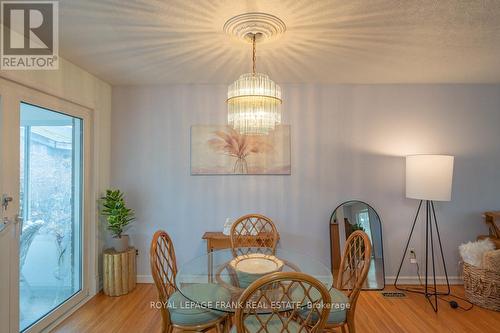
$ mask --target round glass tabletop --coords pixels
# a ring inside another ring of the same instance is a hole
[[[196,306],[227,312],[235,312],[238,306],[238,299],[243,292],[252,282],[265,275],[276,271],[287,272],[298,271],[313,276],[324,284],[329,290],[333,283],[333,277],[329,268],[312,257],[276,248],[274,255],[270,251],[259,248],[245,248],[240,256],[234,257],[231,249],[215,251],[196,258],[181,266],[176,276],[176,285],[181,294]],[[266,308],[261,310],[266,313]]]

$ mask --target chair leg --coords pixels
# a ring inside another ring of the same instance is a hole
[[[229,314],[225,320],[224,325],[224,333],[229,333],[231,328],[231,316],[230,318]]]
[[[347,323],[347,325],[349,329],[349,333],[353,333],[357,332],[355,330],[354,320],[348,320]]]
[[[345,326],[346,325],[342,325],[341,327],[341,331],[342,333],[346,333]]]
[[[226,333],[232,332],[231,331],[232,327],[234,323],[233,320],[233,315],[232,314],[228,315],[228,316],[226,320]]]
[[[162,320],[161,331],[163,333],[168,333],[168,328],[164,320]]]
[[[224,333],[229,332],[228,325],[229,317],[227,317],[223,319],[224,320],[218,322],[215,326],[216,332],[219,333]]]

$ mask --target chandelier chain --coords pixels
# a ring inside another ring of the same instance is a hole
[[[252,43],[252,72],[243,74],[232,84],[228,88],[227,100],[228,114],[228,124],[241,134],[250,135],[266,135],[282,122],[281,100],[281,88],[265,74],[256,72],[256,44],[258,39],[262,37],[259,33],[246,34],[246,41]]]
[[[257,73],[256,72],[256,36],[257,35],[253,34],[252,42],[253,46],[253,54],[252,58],[253,64],[253,74]]]

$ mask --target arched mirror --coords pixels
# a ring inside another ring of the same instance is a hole
[[[368,236],[372,245],[372,256],[367,278],[363,288],[367,290],[380,290],[384,288],[385,284],[382,236],[381,220],[377,212],[367,203],[353,200],[345,202],[338,206],[331,215],[330,222],[331,262],[332,271],[335,278],[337,276],[343,250],[346,240],[353,231],[358,230],[363,230]]]

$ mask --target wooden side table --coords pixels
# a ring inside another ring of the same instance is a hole
[[[136,249],[130,246],[127,251],[121,252],[117,252],[113,249],[108,249],[103,252],[103,273],[104,271],[103,285],[104,293],[109,296],[118,296],[126,294],[133,290],[136,285],[136,274],[137,270],[136,265]]]
[[[231,248],[231,243],[230,236],[225,234],[221,232],[205,232],[201,239],[206,240],[207,244],[207,254],[209,254],[215,250],[226,249]],[[208,272],[209,282],[213,282],[213,259],[211,255],[208,255]]]
[[[231,248],[231,244],[230,237],[229,235],[226,235],[221,232],[205,232],[201,239],[203,239],[207,241],[207,253],[213,252],[215,250]]]
[[[487,212],[484,214],[485,222],[487,225],[489,229],[489,235],[482,235],[477,237],[477,240],[480,240],[488,238],[489,239],[495,244],[496,248],[496,249],[500,249],[500,211],[495,211],[497,212]]]
[[[216,250],[225,249],[231,248],[231,243],[230,236],[226,235],[221,232],[205,232],[202,237],[202,239],[207,241],[207,254]],[[262,233],[256,236],[248,236],[251,237],[258,237],[262,236],[262,238],[268,238],[270,234],[266,233]],[[278,235],[278,242],[279,240],[279,233]]]

